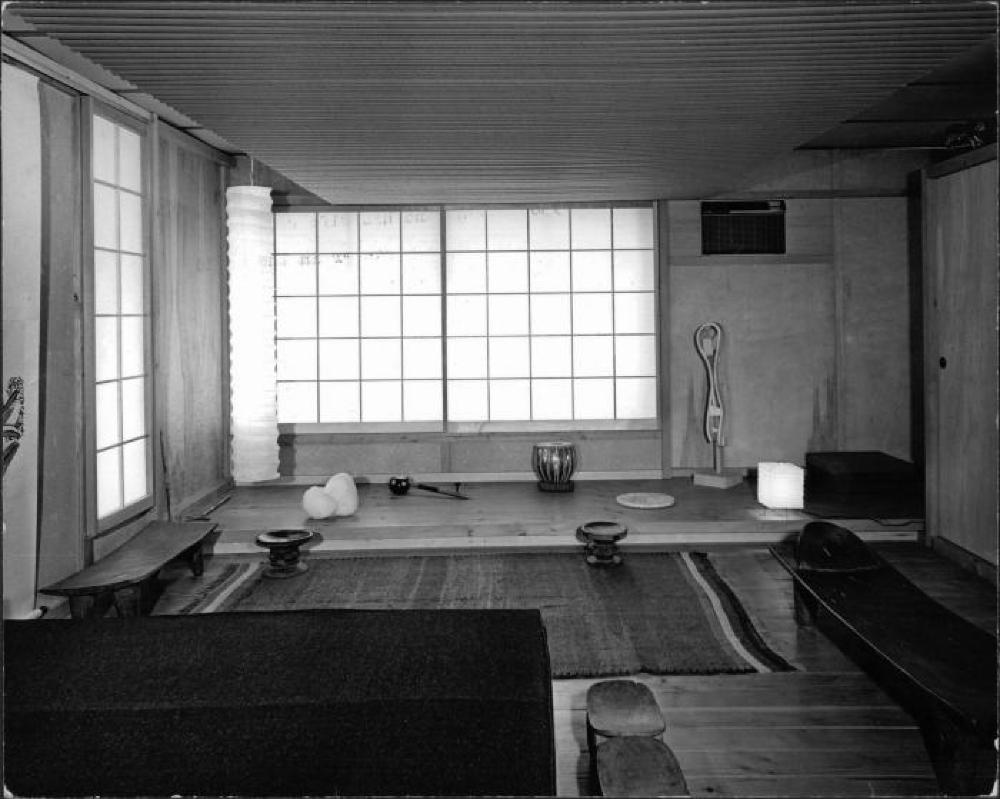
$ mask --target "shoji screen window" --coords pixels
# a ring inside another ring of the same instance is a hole
[[[637,207],[595,207],[449,210],[446,215],[447,355],[447,397],[449,421],[459,423],[518,421],[615,423],[621,420],[656,420],[656,360],[654,211],[650,204]]]
[[[440,427],[443,409],[441,330],[440,212],[435,209],[320,213],[285,213],[275,215],[276,334],[279,421],[284,423],[373,424]]]
[[[147,296],[147,262],[145,241],[143,141],[137,130],[96,113],[92,117],[93,255],[93,352],[94,452],[97,520],[99,528],[109,526],[152,503],[151,449],[149,401],[149,312]]]

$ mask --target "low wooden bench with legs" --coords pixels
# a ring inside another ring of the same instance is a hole
[[[942,791],[949,795],[982,795],[990,792],[997,776],[997,638],[931,598],[849,529],[829,522],[808,522],[794,539],[770,550],[794,580],[796,617],[800,624],[814,624],[862,668],[917,721]]]
[[[175,558],[182,557],[188,562],[195,576],[202,576],[204,568],[202,546],[204,541],[218,526],[213,522],[153,522],[104,559],[58,582],[41,589],[41,593],[68,597],[72,618],[83,618],[103,615],[112,603],[119,616],[137,616],[144,612],[144,589],[160,569]]]
[[[674,753],[658,738],[665,731],[665,721],[652,693],[647,686],[632,680],[621,679],[597,682],[587,692],[587,735],[592,777],[601,796],[689,796],[688,788]]]

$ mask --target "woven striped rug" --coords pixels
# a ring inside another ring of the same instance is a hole
[[[764,642],[734,593],[716,571],[706,553],[628,553],[620,567],[591,567],[576,553],[519,553],[360,557],[307,557],[309,571],[290,579],[276,580],[263,577],[263,560],[232,567],[209,595],[184,611],[196,613],[338,608],[369,609],[540,609],[545,624],[554,677],[597,677],[645,672],[655,674],[711,674],[785,671],[794,669]]]

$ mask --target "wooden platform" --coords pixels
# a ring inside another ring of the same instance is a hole
[[[561,494],[540,492],[534,483],[462,483],[462,492],[470,497],[469,502],[419,491],[396,497],[383,485],[359,485],[359,512],[349,517],[311,521],[301,507],[304,485],[234,488],[231,499],[209,516],[222,530],[214,552],[228,554],[257,551],[253,539],[263,530],[304,526],[317,533],[308,548],[314,551],[374,550],[393,551],[469,548],[579,548],[575,528],[588,521],[607,520],[625,524],[630,533],[621,546],[625,551],[679,544],[775,543],[796,532],[813,517],[798,511],[769,510],[758,504],[751,486],[746,484],[723,490],[693,485],[689,477],[666,480],[578,481],[575,492]],[[837,521],[870,541],[915,540],[923,527],[923,519],[891,519],[878,521],[860,517]],[[619,494],[638,491],[669,493],[677,499],[673,507],[651,510],[626,509],[615,501]],[[453,483],[440,483],[441,488],[455,488]]]

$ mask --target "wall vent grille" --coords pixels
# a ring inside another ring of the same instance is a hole
[[[782,254],[786,252],[785,233],[785,202],[780,200],[760,201],[702,202],[701,208],[702,253],[706,255],[719,254]]]

